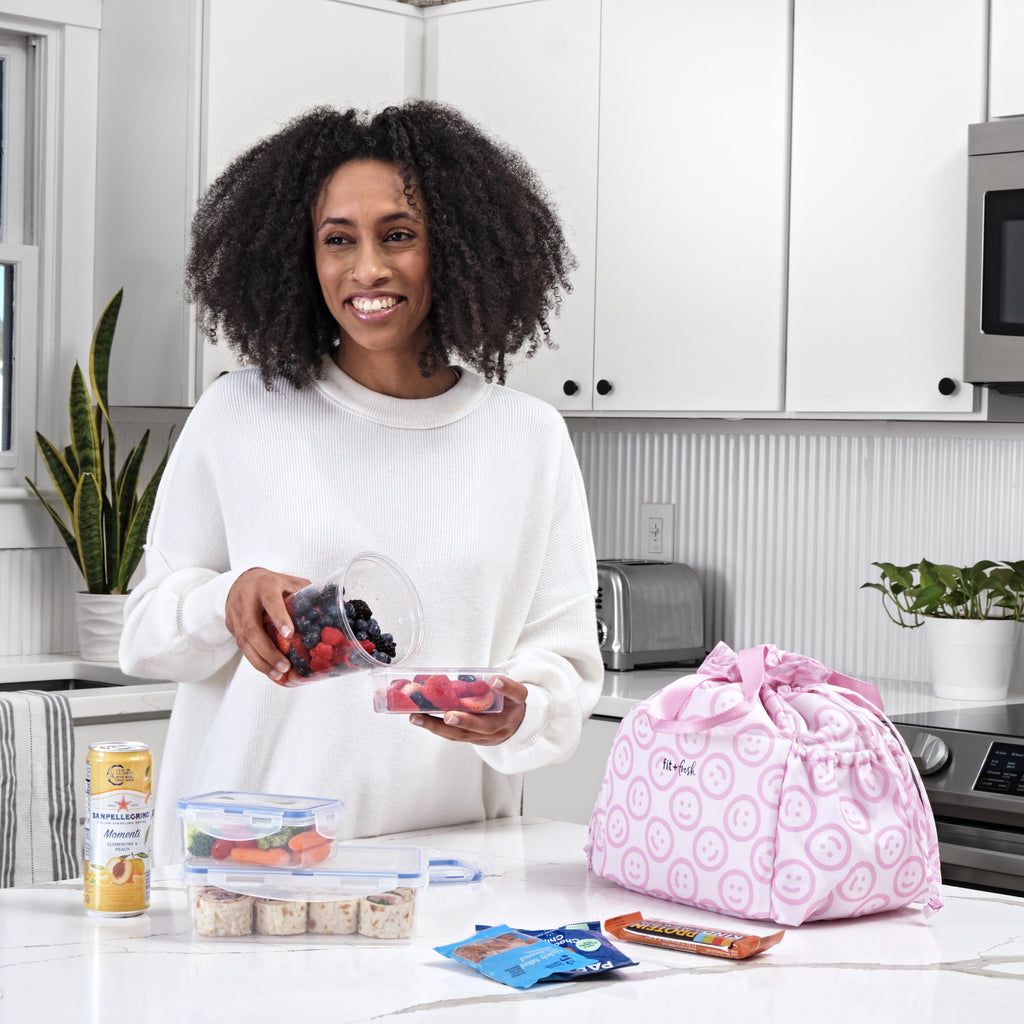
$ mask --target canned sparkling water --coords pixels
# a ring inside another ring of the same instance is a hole
[[[152,802],[152,761],[149,745],[139,742],[106,742],[90,744],[86,767],[86,803],[84,849],[84,906],[90,915],[101,917],[125,917],[140,914],[149,906]]]

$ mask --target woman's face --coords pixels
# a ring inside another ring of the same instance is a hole
[[[417,357],[426,340],[425,319],[431,304],[428,237],[422,211],[409,205],[400,173],[392,164],[361,158],[339,166],[328,179],[314,207],[313,218],[315,262],[324,300],[341,329],[342,357],[352,345],[368,354],[374,352],[408,353]]]

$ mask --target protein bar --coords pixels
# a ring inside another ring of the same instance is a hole
[[[735,959],[743,959],[759,953],[779,943],[783,937],[784,930],[763,936],[712,930],[697,926],[646,918],[639,911],[605,920],[604,930],[618,939],[665,948]]]

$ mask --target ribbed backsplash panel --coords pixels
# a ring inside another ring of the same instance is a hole
[[[588,490],[598,558],[641,557],[640,502],[676,504],[676,560],[689,563],[701,577],[705,594],[706,644],[723,640],[735,648],[765,642],[812,656],[849,674],[915,680],[928,677],[921,632],[899,629],[885,617],[878,593],[860,590],[860,584],[877,576],[872,561],[914,562],[922,558],[951,562],[1024,557],[1024,432],[1018,427],[948,429],[948,425],[874,425],[874,431],[845,424],[820,427],[793,424],[723,425],[701,421],[613,428],[597,421],[568,421]]]
[[[0,655],[62,654],[74,651],[77,645],[74,625],[73,592],[80,580],[67,551],[63,546],[59,548],[29,549],[0,549]]]

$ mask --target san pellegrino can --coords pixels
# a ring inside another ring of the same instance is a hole
[[[149,907],[152,809],[152,756],[148,745],[140,742],[102,742],[90,744],[86,765],[86,811],[84,825],[84,906],[90,915],[101,917],[125,917],[140,914]]]

